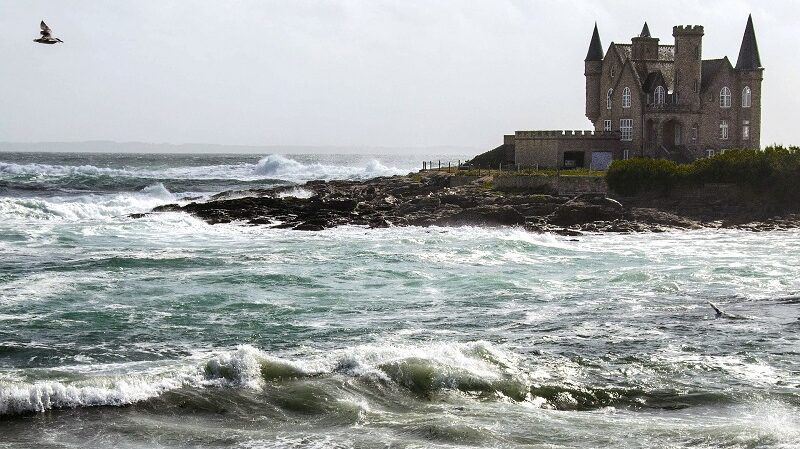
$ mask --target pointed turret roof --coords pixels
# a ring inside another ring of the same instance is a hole
[[[594,28],[594,29],[591,41],[585,61],[602,61],[604,54],[602,45],[600,39],[596,22]]]
[[[647,38],[651,37],[651,35],[647,22],[645,22],[642,30],[639,37],[647,37]]]
[[[761,62],[756,38],[753,25],[752,16],[750,15],[748,19],[735,69],[745,70],[762,68]]]

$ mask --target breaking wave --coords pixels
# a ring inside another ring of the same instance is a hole
[[[202,180],[206,181],[217,180],[253,181],[277,178],[285,181],[298,182],[314,179],[358,179],[407,173],[411,170],[394,167],[389,167],[374,159],[363,165],[347,165],[327,164],[316,162],[306,163],[281,155],[274,154],[264,157],[255,163],[228,163],[216,165],[157,167],[121,167],[113,168],[88,165],[55,165],[35,163],[21,164],[5,162],[0,162],[0,182],[33,183],[58,180],[60,185],[77,187],[110,186],[114,179],[117,183],[144,182],[143,180]]]
[[[145,187],[137,192],[99,195],[95,194],[88,194],[75,196],[42,198],[38,197],[0,197],[0,219],[47,220],[65,220],[72,221],[92,219],[103,219],[124,216],[128,214],[147,212],[159,205],[179,201],[178,197],[172,193],[162,183],[156,183]]]
[[[393,167],[388,167],[376,160],[371,160],[364,166],[327,165],[320,163],[312,163],[306,164],[278,154],[267,156],[261,159],[253,169],[253,173],[258,176],[266,176],[300,182],[316,179],[330,180],[335,179],[365,179],[374,177],[407,174],[410,170]]]
[[[249,345],[242,345],[233,350],[203,357],[199,363],[184,359],[169,371],[119,374],[108,374],[101,365],[94,373],[73,381],[0,382],[0,416],[37,412],[54,409],[99,406],[120,406],[143,402],[156,398],[169,403],[170,398],[163,395],[180,390],[203,397],[205,401],[226,402],[249,391],[280,407],[293,407],[283,393],[273,391],[274,386],[294,385],[292,392],[300,394],[299,389],[311,389],[326,402],[337,402],[337,387],[330,387],[329,382],[346,382],[364,397],[383,397],[388,401],[397,400],[397,394],[408,400],[435,400],[442,395],[456,394],[468,399],[515,401],[540,408],[567,410],[589,410],[613,406],[676,409],[712,403],[733,403],[723,392],[693,393],[659,390],[646,391],[639,388],[588,387],[571,384],[538,384],[515,357],[486,342],[469,343],[443,343],[420,346],[386,345],[368,345],[327,353],[306,359],[290,360],[274,356]],[[57,371],[62,377],[66,369],[62,368]]]

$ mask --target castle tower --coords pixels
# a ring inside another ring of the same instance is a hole
[[[700,109],[701,101],[700,94],[702,63],[702,38],[704,34],[703,26],[673,26],[673,34],[675,41],[674,55],[675,63],[675,70],[673,84],[673,92],[677,93],[678,99],[677,103],[681,105],[687,105],[691,110],[696,111]]]
[[[763,78],[763,71],[752,19],[749,15],[735,69],[739,77],[742,100],[741,116],[742,120],[742,147],[760,148],[761,99],[761,85]],[[745,107],[744,101],[745,91],[748,87],[750,91],[750,100],[749,107]],[[749,139],[744,139],[744,126],[749,127],[748,134]]]
[[[645,22],[642,30],[639,36],[632,38],[632,59],[637,60],[658,60],[658,53],[659,39],[651,36],[649,28],[646,22]]]
[[[586,116],[594,124],[599,120],[600,114],[600,90],[603,61],[604,54],[596,22],[590,44],[585,61],[586,95]]]

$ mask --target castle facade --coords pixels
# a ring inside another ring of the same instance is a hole
[[[734,148],[759,148],[761,131],[761,89],[763,70],[751,16],[747,23],[735,67],[727,57],[716,59],[703,59],[702,41],[704,30],[702,26],[674,26],[673,31],[674,44],[662,45],[658,37],[652,37],[646,22],[641,32],[628,44],[611,43],[604,53],[596,24],[585,60],[586,116],[592,123],[594,129],[589,131],[519,131],[504,138],[505,153],[514,155],[514,163],[519,166],[606,168],[612,160],[634,157],[664,158],[680,161],[689,161]]]

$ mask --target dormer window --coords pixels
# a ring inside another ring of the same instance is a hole
[[[750,108],[752,103],[752,95],[751,90],[748,85],[743,88],[742,95],[742,107],[745,108]]]
[[[613,89],[611,87],[607,92],[607,110],[611,110],[612,108],[613,93]]]
[[[721,89],[720,94],[719,100],[721,108],[731,108],[731,90],[726,86]]]
[[[663,86],[659,86],[655,88],[654,96],[654,100],[656,105],[663,105],[665,101],[665,90]]]
[[[625,87],[623,90],[622,97],[622,107],[625,108],[630,108],[631,106],[631,92],[629,87]]]

